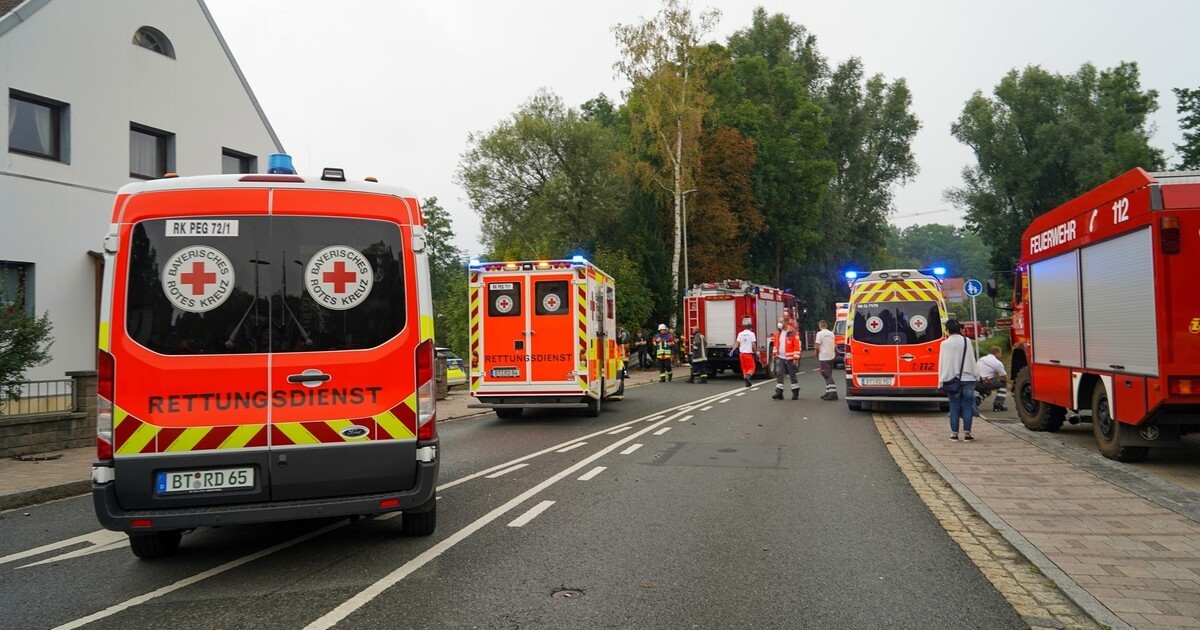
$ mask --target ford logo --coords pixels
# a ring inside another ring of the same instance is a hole
[[[362,437],[368,434],[369,430],[365,427],[357,425],[353,425],[341,429],[339,433],[346,438],[357,438]]]

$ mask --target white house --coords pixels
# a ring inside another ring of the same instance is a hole
[[[0,170],[0,303],[39,314],[48,313],[53,325],[52,361],[25,374],[31,380],[61,379],[67,371],[95,369],[100,260],[95,255],[107,230],[116,190],[126,183],[174,172],[187,175],[265,171],[267,155],[284,150],[202,0],[0,0],[0,84],[6,93],[0,104],[7,149]]]

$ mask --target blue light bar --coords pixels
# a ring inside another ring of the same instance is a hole
[[[478,258],[473,258],[469,260],[469,266],[472,267],[478,266],[482,263],[481,262]]]
[[[571,260],[574,262],[587,262],[584,256],[580,255],[574,255]]]
[[[843,274],[847,280],[855,280],[858,276],[858,272],[854,271],[847,271]]]
[[[933,274],[940,277],[945,275],[947,271],[945,267],[938,266],[933,268]]]
[[[268,155],[268,174],[297,174],[293,167],[291,155],[279,153],[273,153]]]

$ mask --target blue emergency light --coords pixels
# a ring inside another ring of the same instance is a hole
[[[290,155],[281,153],[273,153],[268,155],[268,168],[267,172],[270,174],[297,174],[293,167],[292,159]]]
[[[480,265],[481,263],[480,259],[475,258],[473,258],[469,260],[469,266],[471,267],[475,267]]]
[[[845,278],[852,281],[857,279],[858,275],[858,271],[847,271],[843,274]]]
[[[575,255],[571,258],[573,262],[578,262],[583,263],[587,262],[584,256],[580,255]]]
[[[933,274],[936,276],[941,277],[945,275],[947,271],[945,267],[939,266],[933,268]]]

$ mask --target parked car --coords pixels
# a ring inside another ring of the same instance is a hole
[[[465,364],[463,360],[453,353],[450,349],[442,347],[435,348],[438,358],[446,358],[447,368],[447,382],[449,387],[467,384],[467,377]]]

